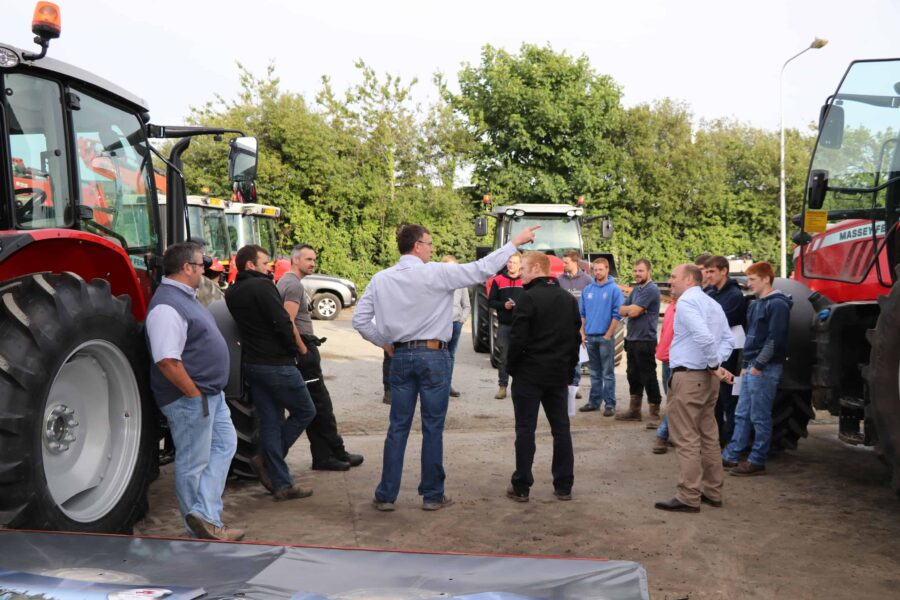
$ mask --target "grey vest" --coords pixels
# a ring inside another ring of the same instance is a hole
[[[175,286],[163,284],[156,290],[148,307],[148,313],[155,307],[162,304],[171,306],[188,322],[187,337],[181,360],[189,376],[204,395],[216,394],[222,391],[227,383],[229,370],[229,356],[226,343],[209,311],[199,303],[194,296]],[[158,405],[164,406],[173,402],[184,395],[181,391],[165,377],[154,362],[151,367],[150,376],[151,387]]]

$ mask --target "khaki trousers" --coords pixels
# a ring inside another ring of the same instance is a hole
[[[704,371],[680,371],[672,373],[668,403],[669,435],[676,448],[679,465],[679,481],[676,497],[681,503],[699,508],[701,493],[712,500],[721,500],[724,475],[715,410],[720,381],[713,373]]]

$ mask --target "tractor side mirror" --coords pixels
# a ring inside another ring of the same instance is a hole
[[[809,208],[818,210],[823,207],[828,185],[828,171],[819,169],[811,170],[809,178],[807,191]]]
[[[474,225],[475,235],[479,237],[487,236],[488,230],[488,226],[487,217],[481,216],[475,218]]]
[[[604,239],[610,239],[613,234],[613,224],[611,219],[607,217],[603,219],[601,226],[601,234]]]
[[[228,174],[230,182],[247,183],[255,182],[258,162],[258,143],[255,137],[239,137],[231,140],[228,163]]]
[[[842,144],[844,129],[844,111],[842,107],[834,104],[824,104],[820,110],[819,125],[820,132],[819,145],[824,148],[837,149],[841,148]]]

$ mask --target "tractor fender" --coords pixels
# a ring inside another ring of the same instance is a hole
[[[229,373],[228,382],[224,391],[226,399],[241,399],[243,395],[243,384],[241,363],[242,359],[242,353],[239,329],[227,307],[225,300],[216,300],[207,307],[214,318],[218,328],[225,340],[228,348],[229,358]]]
[[[131,298],[131,311],[138,323],[144,320],[151,291],[151,281],[145,270],[149,267],[144,256],[129,256],[118,243],[88,232],[62,229],[26,231],[0,232],[0,282],[39,272],[47,272],[50,266],[55,273],[73,273],[85,281],[103,279],[109,283],[111,294],[115,297],[126,295]],[[139,274],[134,267],[141,268]]]
[[[788,348],[780,388],[784,390],[811,390],[812,365],[815,357],[814,340],[814,327],[816,315],[816,311],[809,299],[812,292],[804,283],[795,280],[775,277],[774,288],[790,296],[793,302],[790,315]]]

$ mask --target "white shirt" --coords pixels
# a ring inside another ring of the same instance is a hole
[[[380,347],[397,342],[432,339],[449,341],[452,334],[453,302],[454,290],[485,281],[499,271],[516,251],[515,246],[510,242],[482,259],[471,263],[459,264],[433,262],[425,263],[414,255],[402,255],[397,264],[379,272],[371,280],[355,309],[352,321],[353,326],[363,338]]]
[[[165,359],[171,359],[180,360],[186,343],[188,326],[187,320],[172,306],[164,304],[159,304],[148,313],[145,323],[153,361],[157,363]],[[164,276],[160,285],[171,285],[183,289],[196,297],[197,290],[187,285]]]
[[[734,346],[734,339],[729,328],[726,316],[720,304],[705,294],[699,286],[691,286],[678,299],[674,327],[674,335],[670,349],[669,364],[671,368],[680,367],[691,369],[705,369],[715,367],[729,358]]]

